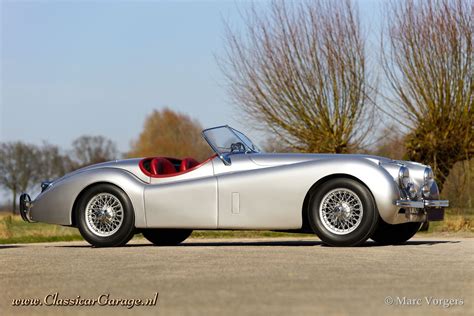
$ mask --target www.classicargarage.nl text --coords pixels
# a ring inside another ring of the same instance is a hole
[[[130,309],[137,306],[156,306],[157,304],[159,292],[155,292],[153,296],[145,299],[137,298],[132,298],[114,297],[109,293],[101,294],[94,298],[84,298],[79,295],[73,298],[71,297],[63,297],[57,292],[48,294],[42,298],[17,298],[12,300],[12,306],[50,306],[63,307],[86,306],[121,306]]]

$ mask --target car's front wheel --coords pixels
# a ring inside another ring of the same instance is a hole
[[[405,242],[413,237],[419,230],[423,223],[417,222],[412,222],[392,225],[387,223],[380,219],[377,228],[374,233],[371,237],[371,239],[380,244],[388,245],[393,244],[400,244]]]
[[[313,193],[310,200],[309,219],[310,224],[313,230],[322,241],[327,244],[333,246],[356,246],[362,244],[371,236],[377,225],[378,219],[378,214],[374,200],[371,194],[365,186],[355,180],[344,178],[336,178],[328,181],[319,186]]]
[[[149,241],[156,245],[161,246],[173,246],[179,244],[188,238],[191,234],[193,230],[187,229],[144,229],[142,232],[143,236]]]
[[[134,213],[132,205],[127,195],[122,190],[115,186],[107,184],[100,184],[90,188],[81,196],[76,211],[76,222],[79,230],[83,238],[92,245],[98,247],[106,247],[123,246],[134,236]]]

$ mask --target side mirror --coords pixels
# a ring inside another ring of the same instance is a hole
[[[223,161],[223,163],[227,166],[231,165],[231,161],[229,155],[226,157],[224,155],[221,154],[217,156]]]

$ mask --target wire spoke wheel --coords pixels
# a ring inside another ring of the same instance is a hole
[[[91,198],[87,204],[85,210],[85,216],[86,224],[90,231],[96,235],[102,237],[107,237],[116,233],[122,225],[124,217],[124,212],[122,204],[118,198],[112,194],[108,193],[99,193]]]
[[[350,233],[356,229],[361,223],[363,215],[363,205],[358,195],[351,190],[344,188],[337,188],[330,191],[322,198],[319,209],[319,213],[323,226],[329,231],[334,234],[341,235],[345,235]]]

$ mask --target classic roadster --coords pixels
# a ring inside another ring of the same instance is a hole
[[[86,167],[68,174],[54,181],[41,183],[42,191],[33,202],[27,193],[20,196],[21,215],[27,222],[42,222],[77,227],[86,241],[97,247],[123,246],[138,232],[155,245],[176,245],[185,240],[194,229],[207,230],[266,230],[314,233],[326,244],[334,246],[354,246],[362,244],[369,238],[383,244],[402,243],[414,236],[424,222],[442,220],[449,201],[439,199],[439,192],[430,167],[415,162],[399,161],[368,155],[309,154],[269,154],[261,152],[244,134],[228,126],[221,126],[203,130],[202,135],[216,154],[202,162],[189,158],[153,157],[112,161]]]

